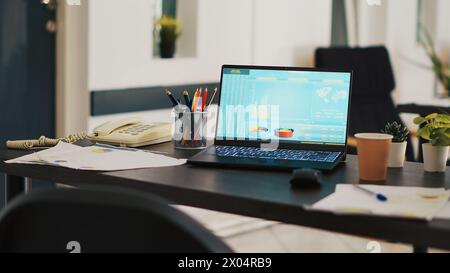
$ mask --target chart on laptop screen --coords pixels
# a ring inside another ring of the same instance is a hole
[[[289,142],[312,143],[340,145],[345,144],[346,136],[350,89],[351,74],[347,72],[293,71],[281,70],[239,69],[225,68],[223,72],[219,115],[217,133],[217,138],[226,139],[272,140],[277,139]]]

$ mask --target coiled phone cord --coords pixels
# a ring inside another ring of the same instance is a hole
[[[32,140],[24,140],[6,141],[6,145],[8,149],[27,150],[35,148],[39,148],[52,147],[57,145],[61,141],[68,143],[73,143],[77,141],[86,139],[90,136],[84,132],[70,135],[64,138],[53,139],[42,136],[38,139]]]

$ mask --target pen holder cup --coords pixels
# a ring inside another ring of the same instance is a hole
[[[173,137],[172,137],[174,145],[176,149],[203,149],[207,147],[207,125],[209,114],[209,112],[201,112],[179,111],[173,111],[174,116]]]

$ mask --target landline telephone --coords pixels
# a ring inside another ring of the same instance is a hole
[[[25,140],[7,141],[7,148],[12,149],[29,149],[56,146],[61,141],[69,143],[73,143],[80,140],[87,139],[95,142],[125,147],[139,147],[171,141],[171,123],[150,123],[138,118],[128,118],[119,120],[108,122],[95,128],[93,134],[80,133],[71,135],[65,138],[54,139],[48,138],[43,136],[36,140]]]
[[[125,119],[116,121],[108,122],[94,129],[93,135],[88,137],[92,141],[108,144],[126,147],[138,147],[161,143],[170,141],[172,137],[171,131],[172,127],[170,123],[150,123],[146,122],[141,119],[132,118],[130,119]]]

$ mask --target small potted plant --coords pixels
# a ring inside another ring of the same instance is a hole
[[[416,135],[430,142],[423,144],[424,166],[426,172],[446,172],[446,164],[448,160],[450,141],[450,114],[439,114],[435,113],[423,118],[424,117],[419,117],[414,120],[414,123],[421,126],[421,128]]]
[[[405,126],[398,122],[395,121],[387,124],[382,132],[383,133],[394,136],[392,142],[390,146],[390,153],[388,163],[388,167],[393,168],[402,168],[404,165],[406,153],[407,145],[407,139],[409,135],[409,131]]]
[[[176,42],[177,38],[181,35],[181,25],[180,21],[172,17],[168,16],[163,16],[155,23],[155,27],[156,39],[158,40],[160,56],[162,58],[173,58],[176,50]]]

